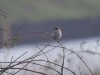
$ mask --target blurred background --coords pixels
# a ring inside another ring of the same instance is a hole
[[[100,24],[99,26],[100,20],[100,1],[96,0],[83,0],[85,1],[77,0],[41,0],[42,1],[38,0],[8,0],[10,1],[4,0],[0,0],[0,27],[6,30],[7,30],[11,33],[10,36],[13,36],[16,32],[19,27],[22,26],[22,27],[18,32],[18,34],[27,32],[42,31],[44,27],[44,31],[45,31],[51,34],[54,26],[60,26],[63,32],[63,35],[62,40],[64,39],[68,40],[75,39],[87,38],[94,37],[99,37],[100,33]],[[39,35],[34,35],[36,36],[25,34],[27,35],[22,35],[25,37],[18,37],[23,39],[20,41],[20,45],[21,43],[23,44],[45,41],[47,41],[44,37],[40,39]],[[6,34],[2,32],[2,29],[0,31],[0,40],[4,39],[6,36]],[[6,25],[5,20],[4,15],[7,16],[7,23]]]
[[[17,55],[14,53],[18,52],[19,54],[23,52],[26,49],[32,48],[32,47],[28,46],[37,43],[41,43],[50,41],[50,38],[49,38],[43,34],[39,33],[35,33],[44,31],[48,33],[48,34],[52,34],[53,30],[53,29],[55,26],[59,26],[61,28],[63,35],[60,41],[64,43],[69,48],[79,50],[88,50],[94,51],[100,49],[99,39],[100,37],[100,1],[98,0],[0,0],[0,45],[1,47],[6,46],[15,46],[19,45],[20,47],[12,49],[11,51],[6,53],[5,56],[6,60],[8,60],[8,58],[11,58],[11,55]],[[99,70],[100,70],[100,66],[98,62],[96,60],[94,55],[89,57],[85,59],[88,64],[92,69],[94,71],[95,75],[100,75]],[[72,68],[74,67],[72,66],[73,62],[72,63],[69,67]],[[99,57],[96,57],[98,61],[99,59],[100,61]],[[83,49],[83,45],[85,44],[84,49]],[[99,54],[100,50],[96,53]],[[17,50],[19,49],[23,50],[21,51]],[[96,61],[93,61],[93,57],[95,60]],[[17,52],[12,52],[14,50]],[[77,63],[80,65],[81,65],[81,63]],[[89,56],[90,55],[86,55],[84,56]],[[48,57],[51,56],[50,54]],[[89,63],[94,62],[91,64]],[[84,54],[82,55],[83,57],[84,55]],[[29,50],[30,51],[33,49]],[[85,70],[87,73],[86,69]],[[88,74],[83,74],[86,75]],[[98,68],[98,72],[97,70]]]

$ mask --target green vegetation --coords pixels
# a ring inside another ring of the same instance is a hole
[[[19,20],[25,18],[23,19],[27,18],[27,20],[37,21],[41,20],[54,19],[63,19],[67,18],[65,19],[77,18],[92,17],[99,16],[100,10],[100,3],[99,5],[100,1],[98,0],[0,0],[0,8],[4,10],[14,19],[15,19]]]

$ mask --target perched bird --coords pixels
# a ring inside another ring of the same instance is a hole
[[[62,33],[59,27],[54,27],[54,30],[52,36],[55,41],[59,42],[60,38],[62,37]]]

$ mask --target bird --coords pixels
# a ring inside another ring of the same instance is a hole
[[[60,27],[57,26],[55,27],[54,28],[52,36],[55,41],[59,42],[59,40],[60,40],[62,36],[62,32],[60,28]]]

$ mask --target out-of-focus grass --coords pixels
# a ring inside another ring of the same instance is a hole
[[[95,70],[94,75],[100,75],[100,71],[96,71]]]
[[[64,19],[67,18],[65,19],[69,18],[67,19],[73,18],[77,18],[92,17],[99,16],[100,10],[100,3],[99,5],[100,1],[98,0],[0,0],[0,8],[5,10],[13,19],[17,19],[26,18],[29,20],[37,21],[40,20],[55,19]]]

